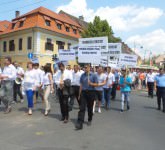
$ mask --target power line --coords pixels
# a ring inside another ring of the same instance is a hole
[[[8,10],[0,12],[0,14],[3,13],[11,12],[12,11],[24,8],[31,6],[36,4],[41,3],[47,0],[42,0],[40,1],[26,5],[24,5],[24,6],[13,9]]]
[[[13,3],[21,0],[10,0],[12,1],[4,2],[0,3],[0,6],[7,4]]]

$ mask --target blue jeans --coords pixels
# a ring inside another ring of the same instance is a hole
[[[124,110],[124,102],[125,100],[128,107],[130,104],[129,105],[130,101],[130,92],[121,92],[121,110]]]
[[[108,109],[109,107],[110,109],[110,98],[112,90],[112,88],[104,88],[104,98]]]
[[[28,108],[33,108],[33,99],[34,91],[32,90],[27,90],[26,93],[28,104]]]

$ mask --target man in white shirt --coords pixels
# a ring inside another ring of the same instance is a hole
[[[112,87],[115,81],[115,77],[113,73],[111,71],[111,67],[107,67],[107,82],[103,88],[104,88],[104,95],[106,103],[105,106],[106,109],[110,109],[110,96],[112,91]]]
[[[74,103],[74,102],[75,97],[80,107],[80,100],[78,100],[79,95],[80,81],[81,74],[82,74],[79,70],[78,65],[74,65],[74,69],[72,73],[73,79],[71,85],[72,83],[72,94],[70,98],[69,106],[70,108],[68,109],[72,110]]]
[[[147,84],[148,88],[148,97],[149,97],[153,98],[154,84],[155,75],[153,74],[153,70],[149,70],[151,71],[147,74],[146,79]]]
[[[16,78],[14,82],[13,91],[14,92],[13,96],[14,102],[18,103],[17,102],[17,94],[18,94],[20,98],[20,102],[23,103],[24,99],[23,101],[23,96],[21,90],[21,85],[24,74],[24,72],[23,68],[20,67],[19,63],[15,62],[14,61],[14,65],[16,69]]]
[[[15,80],[16,76],[16,71],[15,67],[10,63],[12,62],[10,57],[6,57],[4,61],[5,61],[5,66],[1,75],[0,74],[0,79],[2,84],[1,87],[2,85],[0,92],[0,96],[2,101],[5,106],[5,114],[7,114],[11,112],[12,108],[11,109],[11,105],[13,98],[13,81]]]
[[[64,65],[63,63],[59,63],[59,71],[57,73],[55,80],[55,82],[57,86],[59,99],[61,111],[61,115],[62,115],[61,121],[64,121],[64,123],[68,123],[69,116],[69,112],[68,101],[70,94],[71,83],[73,78],[72,77],[72,73],[70,71],[66,70]]]
[[[38,97],[39,95],[41,97],[42,101],[43,102],[44,102],[43,91],[42,87],[43,79],[45,72],[39,68],[39,63],[35,63],[33,66],[36,73],[37,79],[37,88],[35,92],[35,96],[34,103],[37,103]]]

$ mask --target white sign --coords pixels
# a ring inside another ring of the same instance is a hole
[[[73,45],[72,46],[71,44],[70,49],[74,49],[75,50],[75,54],[77,58],[78,56],[78,51],[79,45],[77,44]]]
[[[102,51],[102,55],[105,56],[114,56],[119,58],[119,56],[121,53],[121,45],[122,47],[121,43],[108,43],[108,51],[106,52],[107,51],[103,52]]]
[[[118,61],[119,66],[123,66],[123,65],[127,66],[134,67],[137,65],[137,56],[135,55],[125,54],[121,54],[119,58],[119,63]]]
[[[98,47],[79,47],[78,54],[78,62],[81,63],[87,63],[96,64],[100,64],[101,55],[100,50],[100,48]]]
[[[72,50],[66,50],[60,49],[59,52],[59,60],[62,61],[66,61],[75,60],[75,50],[71,49]]]
[[[103,67],[107,67],[108,65],[108,57],[104,56],[101,56],[100,66],[101,65]]]
[[[94,37],[90,38],[80,38],[79,41],[79,46],[84,47],[100,47],[101,54],[103,52],[107,52],[108,49],[107,48],[108,44],[107,46],[108,42],[108,37]]]

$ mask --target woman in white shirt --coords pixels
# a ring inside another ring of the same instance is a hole
[[[29,108],[28,113],[30,115],[32,115],[33,102],[33,98],[34,92],[37,86],[37,82],[35,81],[37,81],[37,77],[35,72],[33,68],[33,64],[32,62],[28,62],[27,65],[27,70],[24,75],[23,86],[24,89],[26,93],[28,104],[28,110]]]
[[[50,111],[50,107],[51,109],[50,105],[50,101],[49,103],[48,98],[51,92],[52,93],[54,92],[53,83],[53,79],[52,75],[51,66],[47,65],[45,67],[44,65],[44,70],[45,74],[43,78],[44,93],[44,99],[46,107],[45,110],[45,114],[43,115],[47,116]]]

